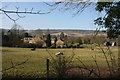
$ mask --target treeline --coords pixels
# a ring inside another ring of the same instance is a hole
[[[11,29],[6,32],[3,29],[2,32],[2,46],[9,47],[16,47],[31,48],[35,47],[36,49],[36,47],[39,48],[78,48],[83,47],[80,45],[85,44],[92,44],[97,43],[104,44],[105,40],[106,42],[106,37],[104,36],[98,36],[95,40],[92,35],[90,37],[90,35],[82,37],[69,36],[69,35],[64,34],[64,32],[60,32],[62,33],[59,35],[50,35],[50,31],[48,30],[46,34],[43,35],[43,34],[42,30],[38,29],[39,30],[34,30],[36,31],[35,33],[39,35],[41,35],[41,37],[39,36],[35,37],[27,32],[26,33],[23,29],[22,31],[18,25],[14,25],[12,29]],[[33,40],[36,42],[34,43],[25,42],[24,40],[24,38],[30,38],[32,39],[33,38],[37,40]]]
[[[13,47],[18,47],[22,46],[23,43],[21,39],[24,38],[25,35],[24,34],[20,34],[18,30],[13,30],[15,29],[11,30],[9,30],[5,35],[5,33],[2,29],[2,46]]]
[[[43,48],[42,45],[43,42],[37,42],[36,44],[24,43],[23,39],[26,37],[32,37],[31,35],[23,31],[23,32],[19,30],[13,29],[9,30],[7,33],[2,30],[2,46],[7,47],[22,47],[26,48],[24,47],[30,48],[32,47]],[[56,44],[56,43],[59,39],[65,43],[63,45],[62,48],[73,48],[78,47],[79,49],[80,45],[85,44],[90,44],[91,42],[92,41],[88,38],[84,39],[84,41],[80,38],[69,37],[62,32],[61,33],[59,37],[57,36],[51,36],[50,34],[46,34],[44,37],[44,40],[43,41],[45,42],[46,46],[43,47],[46,48],[61,48],[62,43],[61,45],[61,43]],[[54,43],[50,43],[52,42],[52,39],[54,39]],[[59,44],[60,44],[59,46],[58,44]]]

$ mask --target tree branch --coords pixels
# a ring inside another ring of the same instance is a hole
[[[22,18],[26,17],[24,16],[18,15],[21,14],[47,14],[51,12],[47,12],[43,13],[41,11],[33,12],[33,8],[29,11],[28,12],[25,8],[25,11],[19,11],[19,7],[16,7],[16,11],[12,10],[5,10],[2,8],[1,7],[0,11],[4,14],[11,20],[15,23],[15,22],[21,18]],[[8,14],[15,14],[19,17],[16,19],[11,18]]]
[[[5,11],[4,13],[10,20],[14,21],[15,24],[15,20],[16,21],[20,18],[15,19],[11,18]]]
[[[11,64],[12,62],[12,66],[8,68],[1,71],[0,72],[6,71],[16,67],[24,64],[28,61],[28,59],[24,61],[15,65],[14,66],[12,61]]]
[[[28,11],[27,12],[25,8],[25,11],[15,11],[9,10],[11,11],[7,10],[0,9],[0,11],[4,12],[5,13],[18,13],[29,14],[47,14],[51,12],[47,12],[43,13],[42,12],[40,13],[40,11],[36,12]]]

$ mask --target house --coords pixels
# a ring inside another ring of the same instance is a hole
[[[116,42],[108,42],[108,41],[103,44],[106,46],[116,46]]]
[[[30,43],[35,44],[36,43],[34,38],[32,37],[25,37],[23,40],[24,43],[27,43],[32,44]]]
[[[56,47],[62,47],[60,48],[64,47],[64,42],[62,40],[58,39],[56,42]]]
[[[51,44],[54,44],[55,43],[55,39],[51,39]]]
[[[111,46],[116,46],[116,42],[112,42]]]
[[[46,47],[46,44],[41,35],[37,34],[34,35],[29,37],[25,37],[23,40],[24,43],[32,44],[36,44],[37,46]]]
[[[36,43],[41,41],[42,40],[42,36],[40,34],[37,34],[33,35],[33,37]]]

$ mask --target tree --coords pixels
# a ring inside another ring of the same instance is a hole
[[[82,42],[81,38],[77,38],[76,42],[79,43],[80,46],[82,43]]]
[[[47,48],[50,48],[51,46],[51,35],[49,34],[47,34],[46,44]]]
[[[68,38],[66,34],[64,38],[64,43],[66,46],[67,48],[68,44]]]
[[[102,2],[97,2],[96,7],[96,11],[103,12],[104,10],[105,14],[105,15],[100,17],[95,20],[95,24],[96,24],[103,27],[107,28],[107,33],[109,38],[113,38],[118,37],[118,36],[120,33],[120,1],[116,2],[104,2],[100,3]]]
[[[29,37],[29,35],[26,31],[23,36],[25,37]]]
[[[2,41],[2,46],[8,46],[9,39],[8,35],[5,35],[5,31],[3,29],[2,32],[2,39],[1,37]]]
[[[91,41],[90,38],[85,38],[84,40],[84,44],[90,44]]]
[[[54,36],[54,44],[56,48],[57,36]]]
[[[20,32],[22,28],[20,28],[20,26],[16,24],[14,24],[12,28],[10,28],[12,29],[8,31],[8,35],[7,35],[9,40],[8,43],[10,43],[6,46],[14,46],[12,47],[20,46],[22,42],[21,40],[22,36],[21,37],[22,33]]]
[[[64,34],[65,33],[61,32],[60,37],[61,40],[64,40]]]

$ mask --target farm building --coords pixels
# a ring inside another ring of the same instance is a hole
[[[33,44],[34,44],[38,45],[42,47],[46,47],[46,44],[44,40],[43,40],[41,35],[37,34],[34,35],[30,37],[25,37],[23,40],[24,43]]]
[[[56,46],[57,47],[62,47],[60,48],[64,47],[64,42],[63,41],[59,39],[58,41],[57,39]]]
[[[35,43],[35,39],[32,37],[25,37],[23,40],[24,43]]]

